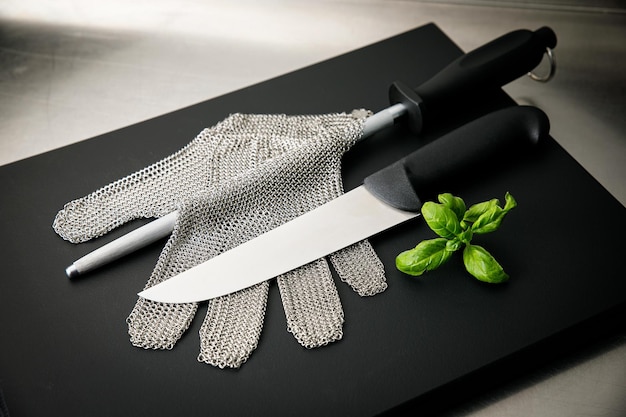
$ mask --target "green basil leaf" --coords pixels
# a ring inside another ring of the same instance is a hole
[[[499,199],[493,199],[488,201],[472,205],[465,213],[462,220],[467,223],[471,223],[475,222],[478,218],[490,209],[495,206],[499,204]]]
[[[463,255],[463,260],[467,271],[476,278],[481,281],[489,283],[500,283],[508,280],[509,276],[504,271],[502,267],[489,252],[480,246],[474,245],[467,245],[464,250]]]
[[[473,236],[473,232],[471,228],[469,228],[461,233],[458,237],[458,239],[462,242],[466,244],[469,244],[471,241]]]
[[[457,238],[455,238],[451,240],[447,240],[446,245],[446,250],[453,252],[458,250],[462,247],[464,242]]]
[[[505,204],[504,211],[507,212],[516,207],[517,207],[517,202],[509,192],[508,191],[505,195]]]
[[[421,275],[425,272],[435,269],[446,262],[451,256],[453,252],[446,250],[447,239],[442,238],[427,240],[421,242],[414,248],[400,253],[396,258],[396,266],[400,271],[410,275],[417,276]]]
[[[515,199],[507,192],[505,196],[505,208],[503,209],[497,204],[493,206],[481,215],[473,224],[471,228],[472,232],[478,234],[483,234],[493,232],[499,228],[504,217],[509,211],[517,206]]]
[[[492,207],[487,211],[480,216],[472,225],[471,230],[476,234],[480,234],[489,233],[494,231],[498,229],[502,220],[504,214],[503,209],[496,205]]]
[[[429,227],[438,235],[444,238],[450,239],[460,234],[462,230],[460,223],[455,213],[450,209],[442,204],[438,204],[433,202],[426,202],[422,207],[421,212]]]
[[[452,210],[456,215],[458,220],[463,219],[466,210],[466,206],[464,200],[449,193],[445,193],[438,196],[438,201],[448,208]]]

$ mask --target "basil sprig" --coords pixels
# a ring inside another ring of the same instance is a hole
[[[396,259],[396,267],[401,271],[410,275],[417,276],[437,268],[449,260],[453,253],[463,248],[463,259],[466,270],[478,280],[490,283],[500,283],[510,279],[502,267],[489,252],[482,247],[470,243],[475,234],[483,234],[493,232],[499,228],[504,217],[508,212],[518,205],[512,195],[507,192],[505,196],[505,204],[502,208],[498,199],[494,199],[473,205],[467,210],[464,200],[449,193],[438,195],[439,203],[427,202],[422,206],[421,212],[427,224],[439,237],[421,242],[414,248],[400,253]]]

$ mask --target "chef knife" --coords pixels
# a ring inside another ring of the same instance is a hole
[[[406,124],[413,133],[417,134],[430,124],[434,126],[436,117],[440,113],[446,114],[453,107],[457,109],[470,105],[477,97],[502,86],[533,70],[541,61],[545,51],[551,57],[551,48],[556,47],[556,34],[549,27],[543,27],[535,31],[519,30],[510,32],[458,58],[430,79],[414,90],[399,82],[392,84],[389,91],[391,106],[378,112],[366,120],[361,140],[381,130],[391,126],[399,119]],[[172,212],[86,255],[72,263],[66,270],[67,277],[72,278],[108,263],[164,237],[170,234],[173,229],[178,213]]]
[[[197,302],[229,294],[285,273],[418,216],[423,202],[447,190],[470,172],[476,182],[485,171],[493,172],[499,161],[518,158],[549,132],[548,116],[535,107],[522,106],[506,108],[484,116],[421,148],[393,164],[365,178],[362,185],[325,204],[180,274],[139,293],[141,297],[159,302],[170,303]]]

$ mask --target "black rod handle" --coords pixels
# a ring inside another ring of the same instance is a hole
[[[549,27],[543,27],[535,31],[525,30],[517,30],[504,35],[458,58],[430,79],[414,90],[399,82],[394,83],[390,88],[389,93],[391,104],[401,103],[406,107],[409,127],[414,133],[420,133],[423,125],[436,116],[451,109],[470,105],[487,92],[499,88],[516,79],[532,71],[541,61],[546,50],[554,48],[557,42],[556,34]]]

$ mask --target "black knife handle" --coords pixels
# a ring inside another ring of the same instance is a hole
[[[426,122],[440,114],[449,111],[451,107],[467,106],[490,90],[498,88],[530,72],[540,63],[547,48],[555,48],[557,41],[556,34],[549,27],[543,27],[533,32],[529,30],[517,30],[504,35],[458,58],[430,79],[414,90],[397,81],[390,87],[389,96],[391,104],[402,103],[407,111],[406,115],[409,128],[415,133],[419,133]]]
[[[420,210],[423,201],[435,199],[438,193],[447,192],[450,186],[469,177],[473,181],[478,181],[484,175],[489,174],[494,175],[494,166],[503,161],[511,161],[519,157],[549,134],[550,127],[548,118],[543,111],[531,106],[515,106],[496,111],[471,122],[426,145],[393,164],[365,178],[364,185],[371,193],[384,202],[398,209],[416,212]]]

